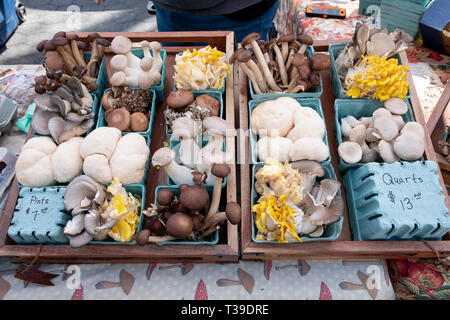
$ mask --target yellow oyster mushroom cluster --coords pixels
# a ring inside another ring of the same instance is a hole
[[[139,216],[141,205],[141,200],[139,196],[128,193],[122,185],[117,177],[115,177],[107,188],[108,195],[111,200],[105,200],[104,204],[100,207],[101,216],[104,221],[112,219],[117,221],[108,233],[108,235],[116,241],[121,242],[129,242],[133,237],[139,224]]]
[[[272,158],[267,158],[264,166],[256,172],[255,177],[256,181],[255,184],[255,188],[258,193],[262,195],[274,194],[276,196],[280,197],[284,194],[287,194],[287,199],[294,204],[296,204],[302,201],[302,195],[305,186],[302,177],[298,171],[298,170],[291,168],[291,165],[287,161],[284,165],[280,162]]]
[[[385,57],[380,58],[376,55],[364,57],[358,65],[349,70],[345,82],[346,95],[355,98],[362,98],[377,99],[382,102],[394,97],[402,99],[405,99],[409,86],[406,75],[409,70],[408,66],[399,65],[397,59],[392,58],[388,59]]]
[[[296,211],[290,206],[286,204],[287,194],[278,197],[274,195],[263,196],[259,199],[258,203],[252,206],[252,212],[255,213],[254,221],[258,231],[257,240],[276,240],[281,243],[296,241],[301,242],[301,238],[297,235],[295,223],[295,215]]]
[[[177,55],[175,59],[176,63],[174,66],[175,70],[175,75],[174,77],[177,89],[194,90],[221,89],[223,86],[223,80],[231,74],[230,71],[225,54],[217,49],[207,46],[199,50],[193,49],[192,53],[189,48],[180,55]]]

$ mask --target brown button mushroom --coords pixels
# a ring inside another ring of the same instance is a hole
[[[252,59],[252,55],[250,51],[244,48],[240,48],[235,51],[234,55],[237,62],[239,66],[246,74],[252,82],[256,81],[255,90],[257,89],[263,92],[267,92],[267,86],[262,72],[256,63]]]
[[[113,108],[113,92],[111,91],[107,91],[103,96],[101,101],[102,105],[105,110],[109,110],[109,109]]]
[[[322,53],[315,53],[315,54],[311,56],[310,60],[311,68],[314,70],[318,71],[326,69],[328,69],[331,67],[331,63],[329,55]]]
[[[174,197],[174,196],[171,190],[169,189],[160,189],[158,192],[156,200],[158,204],[159,205],[163,206],[167,206],[170,205]]]
[[[189,186],[180,193],[179,200],[182,205],[190,210],[195,211],[200,211],[206,207],[209,203],[209,195],[206,189],[202,188],[198,186]]]
[[[210,109],[210,116],[218,116],[219,114],[220,108],[220,104],[219,100],[207,94],[204,94],[197,96],[195,100],[196,105]]]
[[[194,96],[192,92],[187,90],[184,90],[180,89],[182,90],[178,90],[171,92],[167,98],[167,105],[175,109],[178,109],[186,107],[194,101]]]
[[[64,67],[64,61],[61,55],[56,51],[50,51],[45,54],[45,64],[49,70],[62,70]]]
[[[140,112],[134,112],[131,116],[131,121],[130,125],[131,131],[138,132],[144,132],[148,129],[149,125],[149,121],[147,117],[144,113]]]
[[[312,45],[313,43],[313,39],[309,36],[305,34],[301,35],[300,34],[297,38],[297,40],[301,45],[299,51],[298,49],[298,53],[303,54],[304,54],[306,50],[308,45]]]
[[[228,202],[226,206],[226,214],[227,218],[233,226],[239,223],[241,219],[241,208],[239,204],[235,202]]]
[[[189,236],[189,235],[193,230],[193,222],[191,216],[185,213],[177,212],[168,219],[166,223],[166,230],[167,234],[174,237],[179,239],[183,239]]]
[[[141,246],[145,245],[148,241],[148,239],[150,235],[150,230],[146,229],[145,229],[140,232],[136,234],[136,242]]]
[[[154,215],[150,217],[149,228],[152,233],[158,235],[164,235],[166,232],[166,228],[164,224],[157,215]]]
[[[109,127],[114,127],[122,131],[127,131],[130,126],[131,120],[131,116],[128,110],[124,109],[125,108],[121,108],[119,109],[115,109],[110,112],[107,117],[106,121]]]

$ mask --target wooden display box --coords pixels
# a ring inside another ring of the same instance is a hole
[[[89,245],[79,248],[73,248],[68,245],[19,245],[9,238],[7,234],[17,201],[19,189],[15,177],[0,223],[0,256],[14,261],[29,262],[37,258],[36,263],[143,263],[156,262],[160,263],[195,262],[237,262],[239,257],[238,227],[228,223],[221,226],[218,245],[166,245],[148,244],[144,246],[132,245]],[[178,47],[163,47],[167,52],[165,87],[165,98],[173,89],[173,78],[175,57],[177,53],[193,47],[184,45],[188,43],[205,43],[215,47],[230,56],[234,49],[234,33],[229,31],[219,31],[215,32],[99,32],[101,36],[110,41],[117,35],[123,35],[131,39],[134,44],[144,40],[165,43],[184,43]],[[151,141],[150,151],[151,155],[168,140],[165,131],[164,111],[166,106],[165,101],[157,104]],[[159,171],[150,166],[146,182],[146,205],[154,202],[155,188],[159,185],[167,185],[167,177],[163,169]],[[233,84],[233,76],[227,78],[226,85],[226,90],[223,97],[225,109],[224,118],[230,122],[235,123]],[[231,166],[231,172],[227,179],[226,193],[222,195],[222,203],[229,201],[237,201],[236,166],[234,162]],[[235,138],[227,138],[225,147],[235,156]],[[112,51],[108,48],[105,52],[109,77],[113,72],[109,66],[109,62],[113,55]],[[87,38],[87,32],[77,32],[82,41]],[[27,138],[33,134],[31,128]],[[234,67],[230,66],[232,76]]]
[[[243,214],[241,224],[241,259],[250,260],[327,259],[339,259],[406,258],[410,259],[441,256],[450,256],[450,235],[448,232],[442,241],[353,241],[348,214],[347,203],[345,209],[342,231],[338,239],[334,241],[291,243],[257,243],[252,241],[251,200],[250,196],[252,183],[251,178],[252,167],[249,146],[249,136],[243,136],[240,140],[238,152],[238,164],[240,164],[241,196],[241,203]],[[322,74],[323,84],[323,92],[321,98],[321,102],[326,124],[330,151],[331,161],[338,179],[342,183],[342,178],[338,168],[339,159],[337,151],[337,142],[334,128],[335,118],[334,103],[335,99],[328,70],[324,70]],[[416,91],[413,86],[412,75],[408,73],[407,79],[411,85],[411,103],[416,120],[425,128],[426,136],[426,148],[424,158],[437,162],[436,155],[424,119]],[[248,102],[250,98],[247,76],[239,71],[239,127],[244,130],[248,129],[249,123]],[[439,169],[439,180],[446,197],[447,208],[450,208],[447,191]],[[314,43],[316,51],[328,51],[327,47],[322,41]],[[406,56],[403,52],[400,56],[403,64],[407,64]],[[342,194],[345,200],[345,189],[341,187]]]

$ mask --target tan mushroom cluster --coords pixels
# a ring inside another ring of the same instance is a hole
[[[46,84],[36,82],[35,86],[36,92],[40,94],[51,88],[51,90],[55,90],[60,84],[64,84],[70,77],[74,76],[80,79],[85,86],[91,91],[98,91],[97,79],[100,66],[106,47],[110,46],[109,40],[104,39],[97,33],[90,33],[87,38],[92,43],[78,41],[78,35],[60,31],[54,35],[53,39],[49,40],[42,40],[37,46],[37,50],[41,52],[45,51],[45,66],[49,80]],[[88,62],[84,57],[84,51],[91,51],[91,56]]]
[[[264,166],[258,170],[255,176],[255,189],[260,196],[252,208],[254,215],[254,222],[257,229],[256,240],[276,240],[280,242],[301,242],[301,236],[318,237],[322,236],[326,226],[339,220],[344,211],[344,203],[342,197],[337,194],[341,186],[340,182],[336,180],[323,178],[326,173],[318,162],[307,160],[298,161],[291,164],[279,162],[269,158]]]
[[[314,90],[320,83],[320,72],[331,67],[329,56],[323,53],[315,53],[309,59],[305,53],[308,45],[313,45],[313,39],[306,35],[301,35],[297,38],[293,35],[284,35],[277,39],[275,38],[266,43],[264,40],[258,40],[261,36],[257,33],[251,33],[244,38],[241,43],[242,47],[235,51],[228,61],[231,63],[237,63],[241,71],[245,73],[250,80],[254,89],[257,94],[264,93],[294,93],[310,91]],[[252,51],[246,49],[250,47]]]
[[[84,174],[92,178],[97,182],[103,184],[108,184],[115,176],[119,179],[121,183],[126,184],[140,183],[144,177],[146,165],[149,158],[150,150],[144,137],[137,133],[130,133],[122,136],[121,131],[115,128],[107,127],[99,127],[87,135],[80,147],[80,152],[83,159],[83,170]]]
[[[36,133],[40,135],[50,135],[57,144],[64,142],[71,138],[83,135],[94,126],[93,99],[87,88],[75,77],[71,77],[65,84],[60,86],[53,91],[37,95],[34,101],[36,105],[36,109],[31,122],[31,126]]]
[[[413,121],[405,123],[402,117],[408,110],[407,104],[402,100],[398,98],[391,98],[385,101],[384,108],[375,109],[371,117],[362,117],[358,119],[350,115],[341,119],[341,129],[343,141],[338,148],[339,155],[343,161],[349,164],[375,162],[382,162],[391,163],[403,160],[408,161],[413,161],[422,157],[424,152],[425,144],[424,139],[425,135],[423,127],[418,123]]]
[[[136,238],[139,245],[143,245],[147,243],[155,243],[180,239],[184,239],[190,241],[199,241],[204,239],[219,229],[221,224],[227,220],[234,225],[239,224],[241,217],[241,210],[240,205],[235,202],[228,202],[224,211],[218,212],[221,195],[221,186],[214,187],[213,195],[211,200],[206,188],[199,186],[189,186],[184,184],[178,187],[178,192],[179,196],[175,196],[173,192],[169,189],[159,189],[156,199],[156,204],[152,204],[144,213],[149,219],[148,227],[139,233]],[[224,174],[230,170],[226,165],[216,165],[215,170],[220,171]]]
[[[116,128],[121,131],[144,132],[148,130],[149,126],[149,120],[151,116],[151,108],[153,96],[151,91],[139,89],[132,89],[129,87],[122,86],[118,87],[112,87],[112,90],[105,92],[102,98],[102,105],[104,109],[103,117],[108,126]]]
[[[190,185],[204,183],[208,185],[214,184],[215,177],[212,168],[214,164],[227,164],[232,163],[232,154],[228,151],[223,151],[223,143],[225,138],[236,136],[236,129],[225,120],[215,116],[205,118],[201,123],[201,126],[209,137],[209,141],[204,147],[200,148],[197,142],[199,137],[195,122],[192,118],[188,117],[177,118],[173,124],[173,135],[179,138],[180,142],[177,149],[173,150],[167,147],[162,147],[155,152],[152,157],[152,165],[164,169],[168,175],[176,185],[186,184]]]
[[[187,117],[191,118],[195,121],[202,121],[206,118],[212,116],[218,117],[220,113],[220,101],[208,94],[202,94],[195,97],[191,91],[180,89],[181,90],[176,90],[170,93],[166,100],[167,104],[167,108],[164,113],[165,115],[167,128],[169,134],[173,134],[173,124],[176,119],[183,117]]]
[[[175,73],[174,77],[175,83],[177,89],[193,90],[196,91],[214,89],[222,89],[225,78],[231,74],[226,59],[225,54],[215,48],[211,48],[209,45],[198,50],[194,48],[192,52],[188,49],[175,57],[175,66],[174,64]]]
[[[131,52],[132,47],[132,43],[130,39],[121,35],[119,35],[114,37],[111,43],[111,50],[115,53],[110,62],[111,68],[115,71],[110,80],[111,86],[124,86],[139,87],[144,90],[148,89],[152,86],[159,83],[162,77],[161,73],[163,62],[162,58],[160,54],[161,46],[160,42],[154,41],[150,42],[145,40],[140,42],[140,45],[143,50],[144,58],[140,58]]]
[[[329,150],[323,140],[325,135],[325,123],[318,113],[312,108],[303,106],[296,100],[290,97],[281,97],[274,100],[266,100],[253,109],[250,119],[253,133],[259,137],[255,147],[255,153],[260,161],[265,161],[269,158],[273,158],[279,161],[313,160],[321,162],[326,160],[329,156]]]
[[[49,137],[35,137],[28,140],[23,146],[15,166],[16,174],[19,183],[27,187],[40,187],[67,183],[81,174],[83,164],[83,160],[80,153],[80,146],[84,139],[80,137],[74,137],[58,145]]]
[[[71,247],[80,247],[86,245],[92,240],[103,241],[111,239],[120,242],[129,242],[133,239],[139,223],[139,219],[141,204],[141,200],[138,196],[127,192],[118,179],[114,178],[110,185],[107,188],[85,175],[81,175],[72,180],[67,187],[64,196],[64,203],[65,209],[71,213],[72,219],[68,221],[64,229],[64,233],[70,240]]]

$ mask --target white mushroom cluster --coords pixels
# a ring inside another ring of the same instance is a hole
[[[195,183],[193,179],[198,173],[207,185],[214,184],[214,176],[211,172],[212,164],[227,164],[232,163],[232,153],[223,150],[223,143],[225,138],[236,136],[236,129],[225,120],[216,116],[212,116],[206,118],[199,123],[195,121],[190,117],[181,117],[176,119],[172,124],[172,134],[180,139],[178,151],[179,159],[176,159],[176,152],[168,147],[162,147],[155,152],[152,157],[152,165],[156,167],[162,167],[176,185],[186,184],[191,185]],[[209,137],[209,141],[204,147],[200,148],[197,142],[202,130],[196,130],[197,127],[203,128]]]
[[[251,124],[253,133],[259,137],[254,150],[259,160],[265,162],[267,158],[271,158],[282,161],[314,160],[320,162],[325,161],[329,156],[329,150],[323,140],[325,135],[325,123],[318,113],[313,109],[309,107],[304,107],[297,101],[290,97],[281,97],[274,100],[268,100],[261,103],[252,111],[251,118]]]
[[[160,55],[161,45],[159,42],[154,41],[150,42],[145,40],[140,42],[144,55],[142,59],[138,57],[131,52],[132,47],[132,43],[130,39],[121,35],[115,37],[111,43],[111,49],[115,54],[109,63],[115,72],[110,79],[111,86],[128,86],[139,87],[144,90],[146,90],[155,84],[159,83],[162,77],[161,72],[163,61]]]
[[[38,95],[34,100],[36,107],[31,123],[32,128],[37,134],[42,135],[51,136],[57,144],[64,142],[73,137],[81,136],[94,126],[93,99],[87,88],[75,77],[71,77],[67,82],[51,92]]]
[[[425,146],[424,137],[425,135],[423,127],[417,122],[409,122],[405,123],[402,117],[408,110],[407,104],[402,100],[398,98],[391,98],[384,102],[384,108],[377,109],[373,112],[372,117],[362,117],[358,119],[350,115],[341,119],[341,127],[342,137],[345,141],[340,144],[338,148],[338,153],[342,160],[349,164],[375,162],[382,162],[391,163],[403,160],[408,161],[415,161],[423,156]]]
[[[63,184],[69,182],[80,174],[82,170],[83,160],[80,154],[80,146],[84,139],[81,137],[74,137],[58,145],[49,137],[34,137],[27,141],[23,146],[15,166],[16,174],[19,183],[27,187],[40,187],[54,185],[59,183]]]
[[[83,172],[97,182],[103,184],[107,184],[116,176],[122,184],[128,184],[139,183],[144,177],[146,164],[148,160],[150,152],[149,148],[144,137],[137,133],[130,133],[122,136],[120,130],[112,127],[100,127],[88,134],[81,145],[80,152],[83,159]]]

